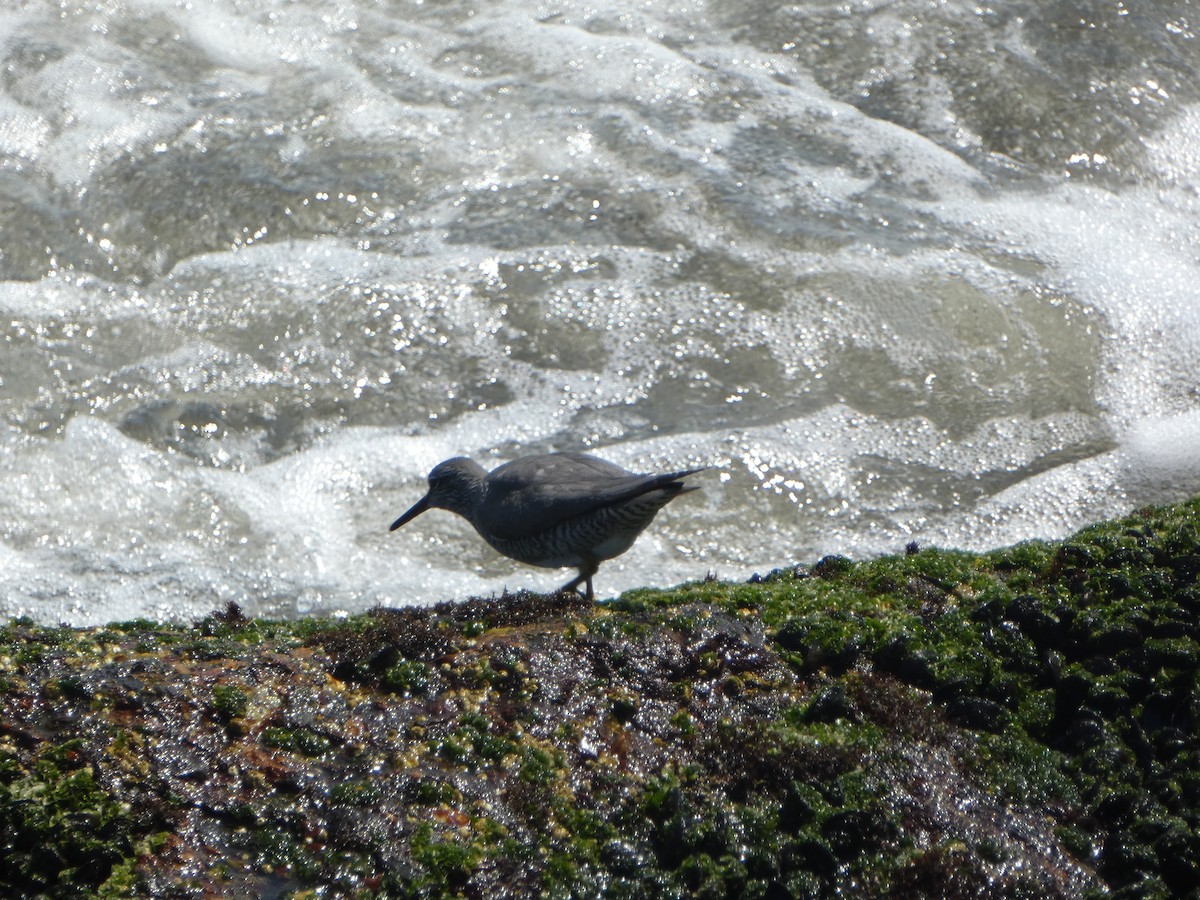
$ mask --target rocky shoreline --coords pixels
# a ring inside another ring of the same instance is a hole
[[[409,610],[375,610],[348,620],[249,620],[234,606],[186,627],[137,620],[90,629],[48,628],[23,619],[0,626],[0,894],[7,896],[287,896],[684,898],[1197,896],[1200,854],[1200,499],[1095,526],[1064,542],[1031,542],[981,555],[912,547],[903,555],[855,563],[835,556],[740,583],[706,581],[590,605],[573,596],[517,595]]]

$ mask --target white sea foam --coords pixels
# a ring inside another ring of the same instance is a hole
[[[0,91],[0,186],[7,186],[0,258],[0,613],[89,622],[143,615],[195,617],[232,600],[259,614],[327,613],[560,583],[566,577],[497,558],[459,518],[433,511],[396,534],[386,526],[422,494],[430,467],[457,454],[494,466],[524,452],[590,448],[634,470],[712,465],[627,554],[604,565],[596,583],[602,593],[717,574],[732,578],[829,553],[865,555],[899,550],[910,539],[979,549],[1030,537],[1059,537],[1096,519],[1200,491],[1198,405],[1200,211],[1195,179],[1200,109],[1181,110],[1139,140],[1121,180],[1045,177],[987,147],[980,104],[964,111],[953,86],[922,70],[921,30],[862,48],[869,72],[840,57],[831,72],[795,49],[803,34],[758,37],[756,24],[697,1],[600,10],[587,4],[407,4],[138,0],[0,10],[0,47],[12,76]],[[967,38],[988,27],[977,15],[943,13]],[[899,3],[883,13],[898,27],[922,11]],[[1091,172],[1106,173],[1105,147],[1086,147]]]

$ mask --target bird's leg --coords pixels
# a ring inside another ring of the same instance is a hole
[[[580,566],[579,575],[560,588],[560,592],[576,591],[581,584],[586,584],[585,598],[590,601],[594,600],[592,578],[598,569],[599,561],[593,560],[587,560]]]

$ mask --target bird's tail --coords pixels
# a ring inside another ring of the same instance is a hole
[[[664,474],[661,478],[663,487],[674,487],[678,485],[677,494],[692,492],[700,489],[699,485],[686,484],[681,481],[686,477],[708,470],[711,466],[703,466],[697,468]]]

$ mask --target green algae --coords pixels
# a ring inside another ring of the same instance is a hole
[[[293,752],[310,757],[318,757],[327,752],[332,745],[332,741],[328,736],[320,734],[308,729],[279,727],[272,726],[264,729],[261,735],[262,742],[265,746]]]
[[[139,850],[129,809],[97,783],[93,768],[82,753],[83,741],[76,739],[61,744],[42,746],[29,764],[0,749],[0,830],[5,864],[0,875],[0,892],[7,896],[70,896],[91,892],[98,896],[117,896],[134,880],[130,869]]]
[[[244,689],[236,685],[219,685],[213,687],[213,706],[219,718],[226,721],[244,716],[249,705],[249,695]]]

